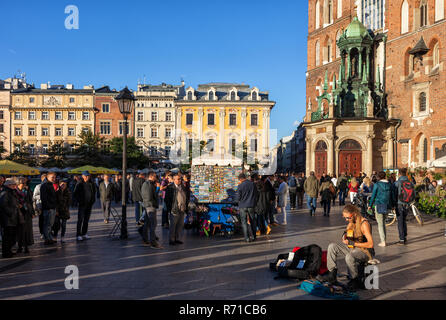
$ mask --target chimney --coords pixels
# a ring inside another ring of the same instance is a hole
[[[74,89],[73,84],[67,84],[66,87],[66,89],[71,90],[73,90]]]
[[[48,84],[41,84],[40,88],[43,90],[47,90],[48,88]]]

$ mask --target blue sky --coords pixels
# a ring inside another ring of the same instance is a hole
[[[307,20],[307,0],[211,0],[167,1],[141,0],[111,1],[59,0],[23,1],[0,1],[0,79],[12,76],[19,70],[26,72],[28,80],[38,86],[42,83],[62,84],[73,83],[76,87],[91,84],[97,87],[108,84],[112,88],[120,89],[125,86],[136,89],[138,79],[146,78],[146,83],[157,84],[163,82],[177,85],[183,77],[188,87],[210,82],[232,82],[249,84],[270,93],[270,98],[278,102],[271,115],[271,128],[277,128],[279,137],[290,135],[305,114],[305,87]],[[65,30],[66,5],[76,5],[79,9],[79,30]]]

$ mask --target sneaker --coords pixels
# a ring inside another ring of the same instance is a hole
[[[44,239],[44,235],[42,233],[40,236],[41,241],[42,240]]]
[[[104,223],[107,224],[109,223],[108,219],[104,219]]]
[[[91,239],[88,235],[84,235],[83,238],[83,240],[87,240]]]
[[[83,241],[83,237],[82,236],[78,236],[77,239],[77,241]]]
[[[406,241],[405,240],[401,240],[396,244],[401,245],[406,245]]]
[[[267,228],[266,235],[269,235],[270,234],[272,229],[271,228],[268,224]]]
[[[142,241],[143,245],[144,246],[148,247],[151,246],[151,243],[147,241],[143,241],[145,240]]]
[[[382,242],[377,245],[381,247],[386,247],[386,242]]]
[[[157,241],[153,241],[152,243],[151,241],[151,247],[155,249],[162,249],[162,247]]]

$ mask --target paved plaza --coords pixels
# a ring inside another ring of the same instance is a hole
[[[229,238],[218,236],[211,238],[202,238],[187,231],[184,237],[185,244],[172,247],[168,245],[168,231],[158,227],[157,232],[164,249],[158,250],[143,246],[136,229],[133,207],[128,208],[130,238],[126,242],[108,237],[112,224],[105,225],[97,203],[91,219],[89,233],[91,240],[75,243],[76,212],[72,210],[72,218],[67,225],[67,243],[45,248],[37,238],[35,221],[35,233],[36,243],[31,249],[31,254],[27,256],[20,254],[11,259],[0,259],[0,299],[202,299],[206,300],[227,299],[235,300],[276,299],[317,299],[297,289],[296,281],[284,279],[274,280],[274,275],[267,267],[279,254],[288,252],[295,246],[303,246],[316,243],[325,250],[330,242],[339,240],[345,227],[345,221],[342,217],[340,207],[335,207],[330,218],[323,217],[320,207],[316,217],[310,217],[306,209],[293,211],[289,214],[288,225],[275,227],[270,236],[262,236],[253,244],[243,244],[239,235]],[[395,245],[398,239],[396,223],[388,229],[389,246],[385,248],[376,247],[377,257],[380,261],[379,290],[360,291],[360,299],[446,299],[446,254],[445,221],[428,217],[424,226],[420,227],[413,221],[408,224],[408,246]],[[79,290],[65,290],[65,268],[72,264],[79,268]],[[376,223],[373,223],[373,233],[375,241],[379,240]],[[346,272],[343,260],[340,265],[342,274]]]

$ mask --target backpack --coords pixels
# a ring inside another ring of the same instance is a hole
[[[355,293],[347,290],[341,286],[336,286],[328,284],[323,284],[318,281],[312,281],[306,280],[299,285],[298,289],[305,291],[311,295],[319,297],[328,299],[341,300],[359,300],[359,296]]]
[[[293,176],[289,178],[288,183],[289,187],[296,187],[297,185],[295,177],[294,178]]]
[[[414,201],[415,199],[415,190],[413,184],[409,181],[402,181],[401,186],[401,188],[398,199],[403,203],[410,203]]]
[[[322,249],[317,245],[311,245],[306,247],[301,248],[295,252],[294,251],[294,256],[290,264],[286,266],[277,266],[279,260],[288,260],[289,254],[283,254],[279,255],[275,262],[270,263],[270,270],[278,272],[278,278],[289,278],[298,279],[302,280],[309,279],[318,275],[321,267],[322,259]]]

